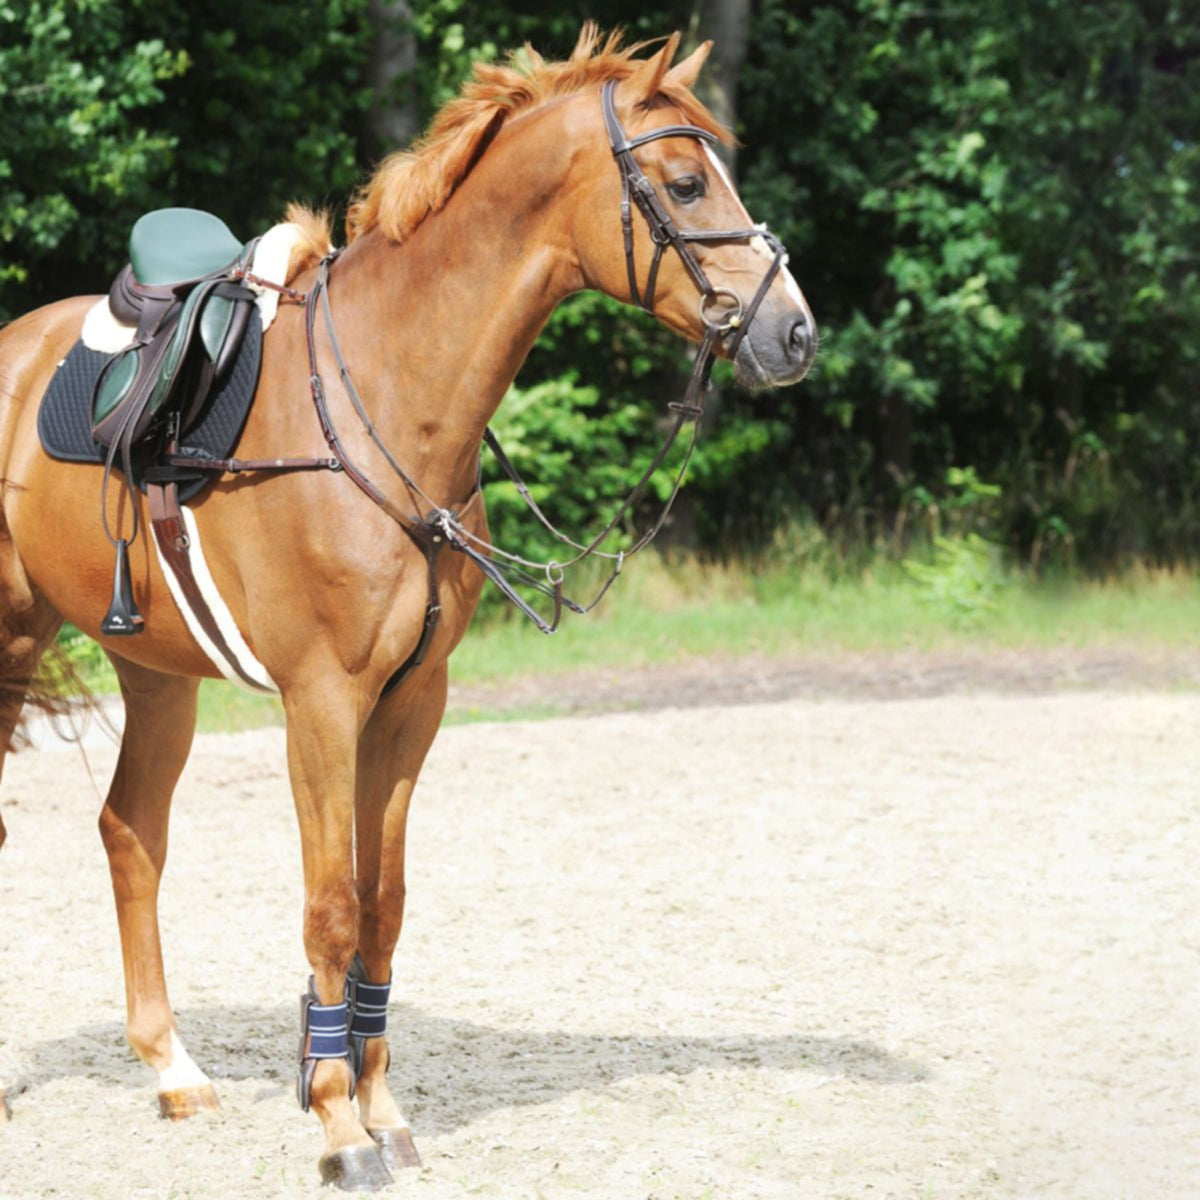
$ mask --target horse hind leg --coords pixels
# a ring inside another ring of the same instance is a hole
[[[173,792],[189,753],[194,733],[198,680],[161,674],[110,655],[119,677],[127,718],[117,766],[98,824],[108,856],[119,925],[127,999],[127,1037],[134,1052],[158,1073],[158,1097],[161,1115],[175,1120],[220,1107],[210,1080],[190,1058],[180,1039],[166,989],[158,921],[158,892],[166,856],[169,812]]]
[[[11,1119],[11,1109],[2,1080],[0,1080],[0,1124],[5,1124]],[[2,814],[0,814],[0,848],[1,850],[6,839],[6,830],[3,819]]]
[[[0,517],[0,774],[8,754],[15,744],[22,711],[28,694],[32,691],[39,706],[57,711],[61,701],[50,685],[35,685],[34,680],[40,660],[62,624],[62,619],[45,600],[31,592],[16,559]],[[0,1125],[11,1118],[11,1107],[0,1079]],[[8,834],[0,813],[0,849]]]

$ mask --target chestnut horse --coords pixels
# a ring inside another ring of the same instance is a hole
[[[386,159],[350,211],[345,252],[319,265],[328,231],[313,214],[302,214],[313,252],[296,256],[291,286],[311,295],[323,279],[341,352],[375,425],[376,442],[352,407],[327,326],[299,304],[285,302],[265,339],[258,393],[238,448],[247,458],[330,454],[310,393],[310,374],[324,378],[328,416],[346,456],[386,494],[373,503],[349,471],[241,475],[219,480],[192,507],[212,578],[244,643],[283,696],[290,780],[302,839],[305,950],[312,969],[301,1092],[325,1127],[321,1175],[349,1190],[373,1190],[391,1181],[387,1165],[416,1162],[408,1125],[387,1086],[386,987],[402,922],[406,817],[413,788],[444,711],[449,656],[467,627],[485,580],[465,555],[441,553],[435,579],[441,618],[420,664],[392,691],[385,686],[417,646],[427,619],[430,565],[405,523],[423,520],[422,502],[388,466],[382,445],[425,496],[456,512],[465,535],[486,540],[486,518],[475,491],[480,438],[546,319],[562,298],[587,287],[642,304],[678,334],[732,357],[741,380],[759,388],[793,383],[808,370],[816,343],[812,316],[767,233],[757,234],[708,142],[726,136],[690,91],[709,46],[672,66],[678,35],[646,59],[588,25],[569,60],[550,64],[528,50],[510,66],[482,65],[414,151]],[[133,592],[147,624],[138,638],[106,639],[99,629],[113,564],[98,508],[100,468],[54,461],[38,444],[37,405],[96,298],[75,298],[26,315],[0,332],[0,476],[4,481],[0,538],[0,651],[9,688],[0,702],[0,736],[11,735],[40,657],[66,618],[103,644],[119,676],[127,714],[118,765],[98,823],[111,868],[124,962],[130,1045],[158,1074],[163,1113],[180,1117],[217,1103],[211,1084],[180,1043],[164,979],[156,909],[172,795],[192,743],[198,680],[219,674],[183,620],[147,536],[132,545]],[[667,218],[692,235],[664,252],[649,280],[656,245],[643,211],[622,222],[622,199],[639,167]],[[713,324],[722,303],[753,319]],[[129,499],[113,494],[107,503],[114,527]],[[614,119],[606,125],[601,91],[610,80]],[[359,981],[358,1007],[346,1004],[348,974]],[[346,1023],[362,1038],[350,1054]],[[637,143],[622,159],[615,138]]]

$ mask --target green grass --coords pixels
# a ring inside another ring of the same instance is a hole
[[[233,733],[273,726],[282,726],[284,722],[282,702],[276,697],[251,694],[224,680],[204,680],[201,685],[198,699],[197,730],[202,733],[213,732]]]
[[[883,561],[857,575],[833,576],[819,568],[717,568],[688,563],[673,566],[648,558],[628,567],[623,590],[614,589],[607,606],[582,619],[567,615],[559,634],[545,638],[526,622],[504,619],[471,631],[452,659],[452,678],[464,683],[492,681],[518,674],[619,665],[632,667],[716,655],[785,655],[880,650],[1071,645],[1200,645],[1200,579],[1187,572],[1136,570],[1109,581],[1053,580],[1034,582],[981,564],[981,582],[958,568],[942,570],[935,561],[933,577],[916,578],[903,565]]]
[[[492,683],[517,676],[613,667],[629,668],[715,656],[829,655],[847,651],[941,650],[1065,646],[1200,647],[1200,576],[1181,570],[1132,569],[1103,582],[1069,578],[1035,580],[1005,570],[990,546],[969,539],[942,543],[903,563],[881,557],[859,570],[799,553],[789,558],[786,546],[761,567],[707,565],[691,560],[672,562],[649,555],[634,561],[600,607],[585,618],[566,613],[560,632],[549,638],[508,610],[476,623],[451,660],[452,679],[461,684]],[[282,723],[280,701],[249,695],[224,682],[206,681],[201,688],[199,726],[202,731],[235,731]],[[71,643],[72,657],[94,692],[116,691],[111,669],[87,638]],[[450,713],[452,722],[553,715],[554,704],[537,700],[526,708]]]

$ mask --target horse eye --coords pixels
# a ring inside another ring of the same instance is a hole
[[[668,190],[675,199],[685,204],[695,201],[704,195],[705,188],[702,180],[693,176],[687,176],[674,181],[668,184]]]

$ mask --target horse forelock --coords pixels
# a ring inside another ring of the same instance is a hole
[[[440,210],[473,168],[507,119],[612,79],[623,80],[637,71],[640,60],[634,56],[652,43],[642,42],[623,47],[619,29],[604,36],[593,22],[587,22],[571,56],[562,62],[546,62],[529,44],[511,54],[507,63],[476,63],[459,96],[442,107],[428,131],[411,149],[398,151],[385,158],[352,203],[347,216],[346,230],[349,241],[377,227],[392,241],[403,241],[430,215]],[[659,94],[680,111],[684,119],[727,141],[732,140],[728,132],[690,91],[667,80]]]

